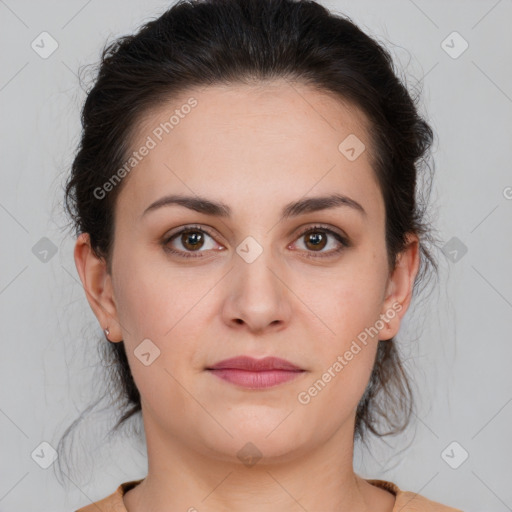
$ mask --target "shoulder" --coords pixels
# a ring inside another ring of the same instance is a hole
[[[397,497],[395,507],[397,511],[402,509],[403,507],[407,506],[407,511],[410,512],[464,512],[460,509],[453,508],[431,500],[416,493],[405,491],[400,491],[400,493]]]
[[[141,482],[142,479],[122,483],[113,493],[99,501],[90,504],[77,510],[76,512],[98,512],[99,509],[102,512],[127,512],[123,500],[123,495],[129,490]]]
[[[397,512],[401,510],[405,510],[408,512],[464,512],[460,509],[453,508],[431,500],[423,496],[416,493],[402,490],[394,483],[382,480],[371,479],[373,480],[366,480],[372,484],[387,490],[396,496],[393,512]]]

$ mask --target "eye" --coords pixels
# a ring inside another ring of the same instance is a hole
[[[198,226],[189,226],[168,237],[163,241],[163,245],[166,251],[179,256],[187,258],[194,257],[204,257],[200,254],[196,255],[191,253],[197,252],[202,253],[201,249],[210,250],[216,250],[214,246],[210,243],[207,243],[207,239],[213,240],[213,238],[203,229]],[[178,250],[172,248],[171,243],[175,241],[179,245]]]
[[[306,240],[304,244],[308,253],[306,257],[328,257],[339,253],[346,248],[350,246],[350,244],[346,238],[334,230],[320,226],[312,226],[302,231],[298,238]],[[325,247],[329,245],[329,238],[334,239],[335,240],[333,249],[326,251],[322,251]],[[321,254],[311,254],[311,252]]]
[[[193,257],[199,258],[204,257],[201,253],[210,250],[223,250],[216,247],[212,242],[208,243],[208,238],[213,242],[213,238],[209,233],[199,226],[188,226],[163,239],[162,244],[166,252],[174,254],[180,257],[188,258]],[[328,257],[339,253],[344,249],[350,246],[349,241],[343,236],[334,230],[320,226],[313,226],[307,228],[300,233],[298,239],[305,238],[304,250],[308,253],[306,257]],[[329,238],[334,241],[334,248],[327,251],[322,250],[329,245]],[[178,244],[178,249],[174,244]]]

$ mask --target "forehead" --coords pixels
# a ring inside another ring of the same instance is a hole
[[[219,85],[187,90],[168,102],[146,112],[138,124],[131,146],[134,151],[145,146],[149,148],[127,178],[118,201],[139,215],[147,205],[165,193],[197,194],[223,200],[232,205],[234,210],[257,197],[260,205],[295,200],[307,194],[339,192],[351,196],[358,196],[357,202],[378,206],[379,190],[370,162],[370,145],[366,117],[354,106],[330,94],[299,83],[280,80],[254,85]],[[361,154],[355,159],[349,159],[343,151],[347,139]]]

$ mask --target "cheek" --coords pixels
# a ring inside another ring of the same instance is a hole
[[[135,256],[129,260],[125,260],[116,267],[116,284],[115,288],[116,304],[128,359],[134,379],[143,397],[149,402],[169,399],[178,407],[185,404],[175,403],[180,400],[180,393],[168,393],[164,390],[179,389],[179,384],[172,378],[173,374],[182,383],[185,369],[198,367],[194,359],[200,337],[201,321],[209,313],[204,309],[210,307],[207,292],[215,284],[214,280],[203,279],[174,269],[164,268],[158,263],[147,258],[139,262]]]
[[[147,254],[138,256],[134,254],[132,258],[120,260],[116,272],[116,283],[115,290],[117,311],[127,341],[133,345],[145,338],[155,339],[156,344],[172,335],[172,330],[179,329],[182,321],[186,321],[189,314],[201,301],[213,283],[213,279],[206,279],[191,272],[183,272],[178,268],[167,263],[164,257],[150,258]]]
[[[320,336],[314,337],[317,341],[315,348],[319,363],[318,369],[310,380],[312,388],[302,390],[306,392],[305,401],[309,399],[320,407],[328,407],[330,402],[341,411],[351,410],[356,407],[366,387],[372,371],[379,340],[379,332],[383,325],[379,317],[382,305],[382,293],[385,276],[381,266],[375,263],[374,255],[370,253],[369,258],[360,257],[358,261],[348,259],[337,275],[327,275],[318,280],[316,286],[307,286],[307,305],[321,320],[322,332]]]
[[[301,407],[305,407],[310,417],[317,423],[315,427],[325,434],[350,417],[354,412],[368,384],[373,367],[378,346],[378,330],[375,326],[379,318],[381,303],[377,280],[373,279],[370,286],[368,273],[363,279],[341,280],[331,288],[323,307],[322,319],[329,328],[325,336],[318,337],[315,349],[319,364],[309,380],[301,389],[297,398]]]
[[[119,305],[118,309],[128,361],[133,378],[145,405],[153,414],[162,416],[171,429],[172,411],[183,410],[187,407],[187,394],[182,392],[180,384],[184,382],[183,374],[184,368],[189,368],[194,349],[193,341],[196,327],[190,323],[191,311],[204,292],[197,291],[178,292],[179,278],[168,281],[153,275],[153,270],[140,266],[138,271],[132,273],[120,290]]]
[[[379,266],[370,264],[366,265],[362,262],[352,264],[347,260],[346,265],[340,268],[339,272],[315,276],[315,286],[308,283],[309,278],[304,276],[303,296],[307,298],[305,302],[310,310],[316,313],[322,327],[322,331],[330,342],[321,344],[329,351],[342,352],[350,345],[351,340],[359,336],[364,342],[365,334],[369,341],[377,341],[378,337],[375,332],[375,326],[381,312],[384,286],[384,275]]]

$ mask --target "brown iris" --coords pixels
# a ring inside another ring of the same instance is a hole
[[[200,231],[194,230],[188,230],[190,231],[185,231],[181,234],[181,238],[183,246],[188,250],[192,250],[201,248],[204,243],[204,235]]]
[[[321,232],[315,231],[313,231],[305,235],[306,237],[306,245],[307,247],[309,243],[312,243],[312,247],[315,249],[322,249],[325,247],[326,243],[326,234]],[[323,241],[322,239],[323,236]]]

